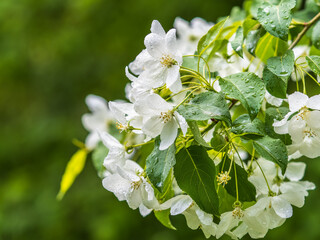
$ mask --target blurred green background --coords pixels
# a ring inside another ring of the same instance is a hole
[[[194,17],[199,16],[214,22],[217,17],[227,15],[233,6],[242,4],[241,0],[174,0],[170,1],[158,0],[34,0],[0,0],[0,240],[18,239],[119,240],[134,239],[147,240],[203,239],[202,231],[187,230],[183,216],[172,219],[180,231],[168,230],[155,220],[152,214],[143,219],[137,211],[130,210],[125,202],[120,202],[110,193],[104,190],[89,160],[84,171],[61,202],[56,201],[60,180],[67,162],[76,149],[71,142],[72,138],[84,139],[87,133],[81,125],[81,115],[88,111],[84,102],[85,96],[91,93],[104,96],[108,101],[124,97],[124,86],[128,81],[124,74],[124,68],[143,48],[143,39],[149,32],[151,21],[158,18],[166,30],[170,29],[176,16],[190,20]],[[295,209],[294,217],[288,220],[283,227],[269,232],[266,239],[318,239],[320,232],[318,225],[320,220],[319,191],[315,190],[310,195],[303,209]],[[308,160],[307,178],[320,185],[320,161]]]

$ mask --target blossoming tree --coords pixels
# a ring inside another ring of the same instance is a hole
[[[90,132],[84,143],[76,142],[80,149],[70,160],[62,180],[58,198],[62,198],[73,182],[78,173],[82,171],[86,157],[90,152],[104,188],[113,193],[121,201],[126,201],[131,209],[138,209],[143,217],[153,212],[158,220],[168,228],[175,229],[170,220],[170,215],[183,214],[190,229],[201,229],[206,237],[214,236],[218,238],[225,234],[236,240],[248,234],[253,238],[263,238],[269,230],[281,226],[293,213],[293,206],[302,207],[309,190],[315,189],[315,185],[308,181],[302,181],[306,167],[305,163],[297,161],[301,156],[316,158],[320,156],[320,34],[320,1],[308,0],[302,9],[301,1],[289,0],[246,0],[243,9],[236,8],[231,15],[214,24],[199,18],[193,19],[190,23],[180,18],[176,18],[173,29],[166,32],[158,21],[152,21],[151,32],[144,39],[145,48],[124,71],[130,81],[125,89],[127,100],[107,101],[98,96],[90,95],[85,100],[91,112],[84,115],[82,119],[84,127]],[[317,89],[314,96],[307,96],[307,85],[312,83]],[[296,91],[288,91],[289,81],[295,81]]]

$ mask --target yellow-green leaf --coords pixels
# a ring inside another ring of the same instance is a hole
[[[77,151],[71,158],[67,165],[60,184],[60,190],[57,196],[57,200],[61,200],[73,183],[76,177],[80,174],[84,167],[86,159],[88,153],[88,149],[82,148]]]

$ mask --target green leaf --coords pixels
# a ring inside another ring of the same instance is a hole
[[[233,122],[233,126],[231,130],[233,133],[238,134],[246,134],[246,137],[249,138],[253,138],[259,136],[263,136],[266,134],[265,131],[265,126],[263,122],[260,119],[256,118],[252,121],[251,120],[249,115],[248,114],[244,114],[239,117]]]
[[[219,215],[219,201],[217,193],[215,187],[215,179],[216,175],[215,166],[213,162],[209,157],[204,147],[193,145],[188,148],[184,148],[178,152],[176,156],[177,162],[174,168],[175,176],[178,184],[181,189],[190,195],[190,196],[197,204],[203,211],[216,215]]]
[[[267,62],[267,61],[270,57],[279,56],[283,55],[287,50],[288,46],[287,42],[275,37],[268,33],[266,33],[259,41],[256,48],[255,53],[256,56],[265,63]]]
[[[267,31],[274,36],[286,41],[288,37],[289,28],[292,18],[291,9],[295,8],[296,0],[282,0],[279,5],[274,5],[268,2],[263,2],[260,6],[258,10],[257,17],[258,20],[262,25],[265,29]]]
[[[93,164],[97,172],[99,177],[103,177],[103,173],[105,169],[103,165],[104,160],[107,155],[109,150],[101,143],[103,142],[99,142],[98,146],[95,148],[92,154],[92,158]]]
[[[268,136],[259,139],[257,139],[253,141],[253,145],[256,151],[264,158],[277,164],[278,164],[281,169],[283,174],[284,174],[285,171],[287,166],[288,160],[288,155],[287,151],[286,146],[280,139],[275,139]]]
[[[231,124],[231,118],[227,104],[223,94],[219,93],[211,92],[207,92],[201,93],[195,96],[189,103],[182,105],[178,108],[178,112],[187,120],[195,120],[197,121],[208,120],[213,118],[224,121],[229,125]]]
[[[318,49],[320,49],[320,21],[318,21],[314,27],[312,31],[312,35],[311,39],[314,46]]]
[[[172,167],[173,167],[176,161],[175,158],[175,150],[176,152],[175,144],[171,145],[170,147],[165,150],[159,150],[160,142],[160,137],[157,137],[155,140],[154,150],[151,153],[147,158],[146,161],[146,172],[152,184],[161,192],[163,191],[164,184]]]
[[[308,65],[313,72],[320,76],[320,56],[306,56],[306,58]]]
[[[238,164],[232,163],[233,164],[235,164],[236,170],[238,188],[239,198],[240,201],[245,202],[255,201],[256,191],[255,187],[252,183],[248,181],[248,175],[246,171],[240,166]],[[234,165],[232,167],[231,165],[231,170],[229,175],[231,178],[228,182],[224,187],[229,194],[234,197],[236,197],[237,196],[236,191],[236,178],[234,169]],[[224,162],[222,161],[219,165],[220,172],[224,172],[229,170],[231,162],[231,161],[228,157]]]
[[[265,94],[265,87],[263,82],[258,76],[253,73],[245,72],[242,73],[234,74],[220,79],[219,82],[222,90],[228,97],[233,98],[239,100],[242,104],[247,110],[249,114],[251,119],[254,119],[257,115],[261,107]]]
[[[294,54],[292,50],[288,50],[283,56],[269,58],[267,61],[267,65],[264,69],[263,74],[263,80],[264,80],[266,84],[266,88],[270,94],[276,97],[281,98],[286,98],[288,80],[291,74],[294,69]]]
[[[243,33],[243,29],[241,26],[237,29],[234,40],[231,43],[231,45],[234,51],[242,58],[243,58],[243,44],[244,38]]]
[[[251,29],[258,24],[260,23],[258,21],[251,18],[246,18],[243,23],[242,25],[243,31],[243,36],[246,37]]]
[[[286,145],[291,144],[291,139],[289,134],[288,134],[282,135],[284,134],[278,135],[280,134],[275,133],[274,128],[272,125],[273,124],[275,120],[282,120],[289,111],[290,110],[286,107],[274,108],[276,107],[270,107],[266,109],[265,116],[265,128],[266,132],[270,137],[274,138],[281,139]]]
[[[188,125],[190,128],[193,134],[195,141],[199,144],[205,147],[211,148],[209,147],[211,146],[207,143],[205,141],[201,135],[201,133],[199,129],[198,125],[196,121],[187,121]]]
[[[289,77],[294,69],[294,54],[292,50],[288,50],[283,56],[277,57],[273,57],[268,59],[267,62],[267,66],[270,71],[276,75],[282,77]]]
[[[213,26],[208,32],[206,35],[205,35],[199,40],[197,50],[200,56],[208,50],[212,49],[214,47],[215,41],[219,39],[221,37],[221,33],[226,21],[227,21],[227,18],[226,18]]]
[[[211,143],[212,148],[216,151],[218,152],[222,151],[226,151],[229,149],[226,146],[227,143],[224,137],[221,135],[215,132],[214,132],[213,136],[210,143]]]
[[[255,56],[255,52],[258,42],[265,33],[265,30],[262,28],[261,28],[257,30],[253,30],[248,33],[246,40],[246,45],[245,43],[246,48],[251,55]]]
[[[172,224],[170,220],[170,209],[166,209],[168,210],[158,211],[154,211],[154,214],[156,218],[157,218],[160,223],[161,223],[166,227],[173,230],[177,230],[176,229]]]
[[[81,173],[83,169],[85,164],[88,151],[86,148],[81,148],[83,149],[80,149],[72,156],[67,165],[60,184],[60,190],[57,196],[57,199],[60,200],[64,197],[65,194],[72,185],[76,177]]]

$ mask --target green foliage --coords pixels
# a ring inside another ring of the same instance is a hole
[[[263,72],[263,80],[264,80],[266,84],[266,88],[270,94],[276,97],[281,98],[286,98],[287,89],[288,81],[289,78],[294,69],[294,60],[295,60],[293,51],[292,50],[288,50],[283,56],[270,58],[267,60],[267,64]]]
[[[320,49],[320,21],[318,21],[315,25],[312,31],[312,35],[311,39],[314,46],[318,49]]]
[[[218,196],[215,189],[215,178],[216,174],[215,165],[209,157],[204,147],[198,146],[191,146],[188,148],[184,148],[177,153],[176,158],[177,162],[174,168],[175,177],[180,188],[184,191],[189,194],[191,198],[195,201],[202,210],[215,215],[219,215],[219,201]]]
[[[211,55],[217,48],[221,42],[216,42],[221,38],[222,34],[222,30],[227,20],[228,19],[225,19],[216,24],[210,29],[206,35],[205,35],[199,40],[198,47],[197,49],[200,56],[205,53],[207,52],[208,55]]]
[[[242,104],[247,110],[249,114],[251,119],[254,119],[257,115],[261,107],[264,97],[265,93],[265,89],[264,84],[260,78],[253,73],[249,72],[243,72],[245,73],[240,73],[234,74],[223,78],[219,81],[222,90],[228,97],[233,98],[239,100]]]
[[[275,5],[269,2],[263,2],[259,5],[257,15],[258,20],[262,25],[265,29],[267,31],[274,36],[286,41],[288,38],[289,27],[292,19],[291,9],[295,8],[296,0],[281,0],[280,5]]]
[[[233,123],[233,125],[231,131],[236,134],[243,135],[247,138],[255,138],[258,136],[263,136],[266,134],[265,131],[265,126],[263,122],[258,118],[255,118],[252,122],[249,115],[245,114],[237,118]]]
[[[313,72],[320,76],[320,56],[307,56],[306,58],[308,65]]]
[[[172,224],[169,215],[170,217],[170,209],[166,209],[168,210],[158,211],[154,211],[154,214],[156,218],[157,218],[160,223],[161,223],[166,227],[173,230],[177,230],[176,229]]]
[[[288,155],[287,151],[286,146],[280,139],[275,139],[268,136],[267,136],[260,138],[253,141],[253,145],[257,152],[264,158],[277,164],[278,164],[281,169],[283,174],[284,174],[285,171],[287,166],[288,160]]]
[[[176,161],[175,156],[175,150],[176,152],[175,144],[171,145],[170,147],[165,150],[159,150],[160,142],[160,137],[159,137],[155,139],[155,143],[154,148],[150,155],[147,157],[146,162],[146,171],[149,178],[151,182],[156,188],[162,192],[165,184],[164,184],[170,172],[170,171],[175,164]]]
[[[231,45],[234,50],[239,56],[243,58],[243,49],[244,35],[244,31],[242,27],[241,26],[239,27],[238,28],[236,32],[235,38],[231,43]]]
[[[193,135],[196,142],[201,145],[205,147],[209,147],[210,149],[210,145],[207,143],[205,141],[201,135],[201,133],[199,129],[198,124],[196,121],[189,121],[187,122],[190,129]]]
[[[219,120],[225,121],[229,126],[231,123],[231,118],[226,101],[223,94],[219,93],[211,92],[205,92],[195,96],[189,103],[182,105],[178,108],[178,112],[187,120],[194,120],[199,121],[212,119],[213,118]]]

